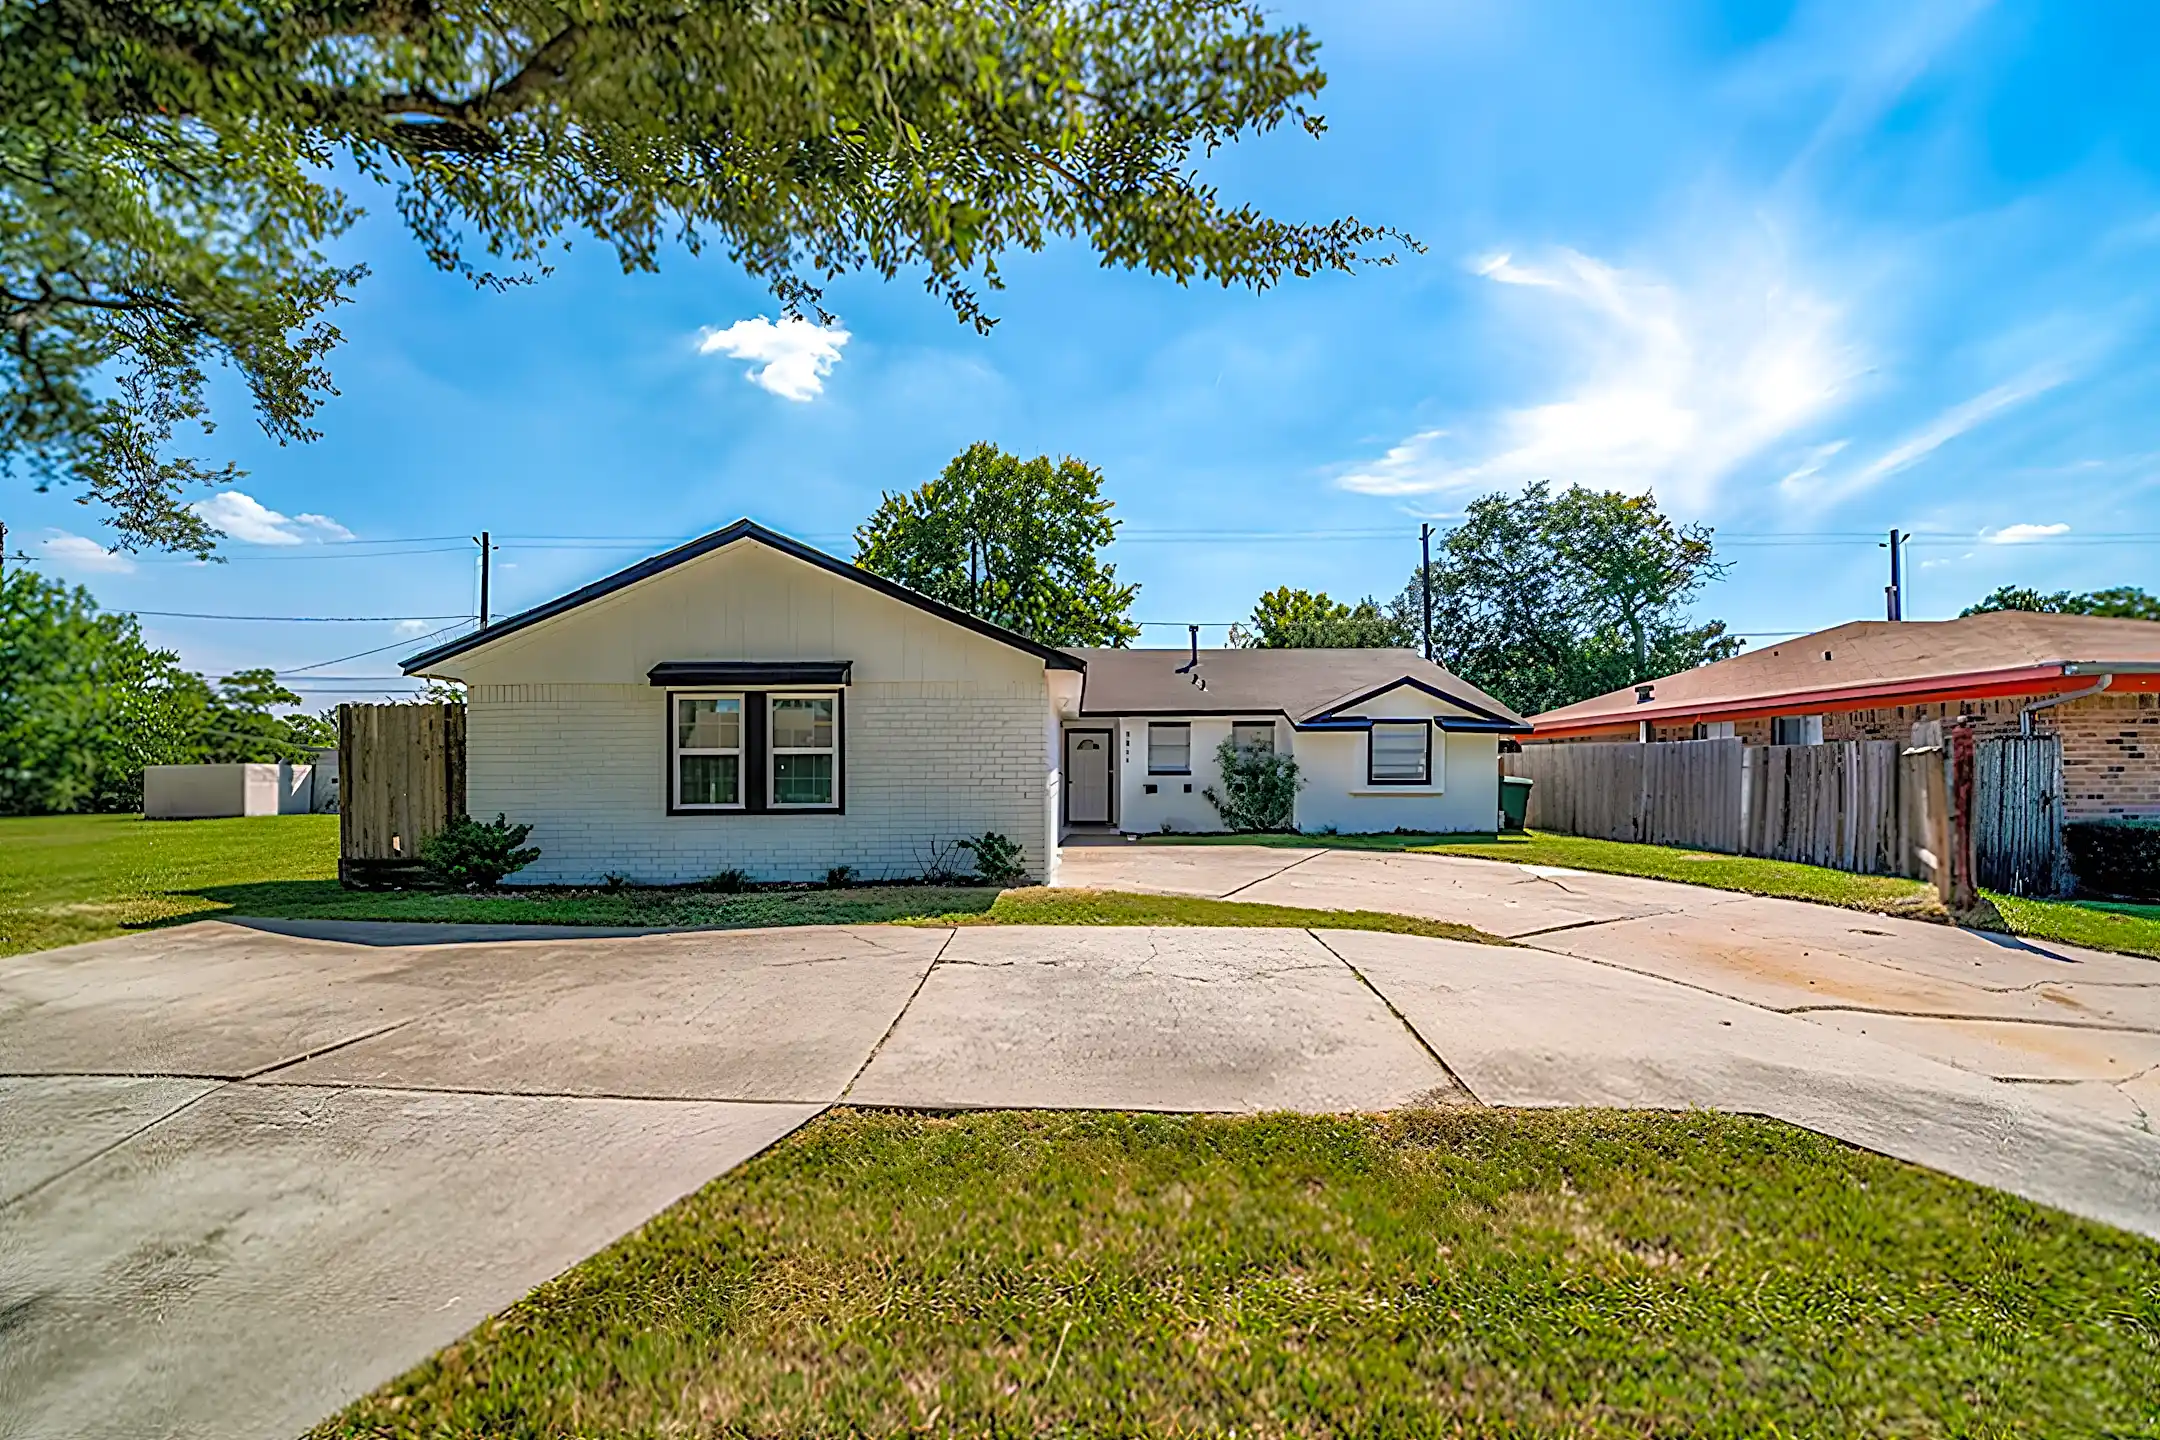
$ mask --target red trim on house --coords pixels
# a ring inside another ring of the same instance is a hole
[[[2099,678],[2094,674],[2066,675],[2060,663],[2041,666],[1857,686],[1790,692],[1782,695],[1698,702],[1650,702],[1630,710],[1535,724],[1532,739],[1600,732],[1635,733],[1641,720],[1662,724],[1766,718],[1779,715],[1833,713],[1913,703],[1938,703],[2087,689]],[[2108,693],[2160,691],[2160,675],[2117,675]]]

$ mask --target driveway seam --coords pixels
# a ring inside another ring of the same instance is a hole
[[[1227,900],[1258,884],[1276,878],[1289,871],[1330,852],[1325,849],[1320,849],[1282,866],[1277,870],[1236,887],[1216,898]]]
[[[408,1085],[377,1081],[313,1080],[266,1080],[244,1082],[261,1089],[281,1088],[362,1091],[405,1094],[439,1094],[491,1098],[649,1102],[663,1104],[709,1104],[824,1107],[834,1102],[816,1098],[795,1098],[665,1095],[593,1091],[504,1090],[438,1085]]]
[[[945,940],[919,977],[917,983],[846,1085],[831,1104],[845,1103],[855,1084],[859,1082],[910,1009],[926,984],[930,975],[938,966],[957,934],[957,929],[947,929]]]
[[[424,1016],[410,1016],[369,1031],[324,1045],[296,1056],[280,1060],[234,1077],[239,1082],[255,1081],[261,1078],[334,1052],[384,1035],[414,1023]]]
[[[207,1087],[203,1092],[156,1116],[117,1139],[47,1177],[18,1194],[0,1203],[0,1213],[13,1207],[110,1154],[231,1085],[230,1080],[221,1080]]]
[[[1782,1010],[1778,1013],[1802,1016],[1826,1013],[1835,1013],[1935,1020],[1980,1022],[2034,1026],[2048,1028],[2149,1035],[2160,1034],[2153,1026],[2065,1019],[2060,1020],[2022,1016],[2001,1016],[1958,1011],[1913,1010],[1834,1004],[1806,1004]]]
[[[1405,1015],[1355,964],[1332,946],[1316,930],[1306,929],[1306,933],[1350,972],[1368,992],[1378,999],[1424,1052],[1428,1054],[1452,1083],[1479,1106],[1487,1103],[1465,1082]]]

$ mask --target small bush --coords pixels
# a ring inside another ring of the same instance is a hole
[[[2065,828],[2066,845],[2079,890],[2099,895],[2138,899],[2160,899],[2160,821],[2099,821],[2070,823]]]
[[[711,877],[707,882],[706,888],[719,893],[728,894],[742,893],[750,887],[750,879],[746,872],[739,868],[730,867],[722,870]]]
[[[1019,845],[998,832],[986,832],[983,836],[957,841],[959,848],[966,851],[973,857],[976,873],[985,884],[1008,886],[1016,883],[1026,875],[1024,853]]]
[[[934,838],[920,843],[916,848],[920,864],[920,872],[923,883],[934,885],[947,885],[959,883],[963,878],[958,868],[957,857],[965,845],[965,841],[939,841]]]
[[[824,882],[827,889],[845,889],[855,883],[855,868],[845,864],[830,867],[826,873]]]
[[[1222,785],[1204,787],[1203,795],[1216,810],[1227,830],[1247,833],[1289,830],[1293,817],[1295,796],[1302,783],[1295,758],[1269,749],[1245,748],[1226,738],[1215,752]]]
[[[484,824],[462,815],[421,845],[421,864],[433,883],[453,889],[491,888],[499,884],[504,877],[532,863],[542,855],[537,847],[520,848],[532,829],[528,824],[511,825],[500,812],[496,821]]]

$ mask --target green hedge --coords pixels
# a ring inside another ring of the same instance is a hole
[[[2076,822],[2066,826],[2065,837],[2079,891],[2108,896],[2138,899],[2160,899],[2160,821],[2132,821]]]

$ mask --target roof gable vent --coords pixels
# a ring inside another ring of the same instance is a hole
[[[1637,704],[1650,703],[1654,697],[1654,684],[1640,684],[1635,687]]]

